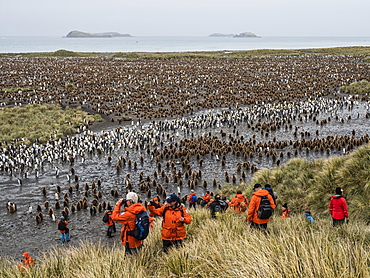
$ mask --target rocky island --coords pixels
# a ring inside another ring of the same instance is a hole
[[[117,32],[112,32],[94,33],[90,33],[78,31],[74,30],[76,31],[72,31],[67,34],[66,38],[105,38],[124,37],[133,37],[129,34],[121,34]]]
[[[258,37],[258,36],[251,32],[242,32],[244,33],[236,34],[229,34],[215,33],[208,36],[210,37],[232,37],[241,38],[254,37]]]

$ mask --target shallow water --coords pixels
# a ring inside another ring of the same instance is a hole
[[[60,200],[68,190],[68,186],[75,186],[76,182],[73,177],[69,181],[66,174],[71,175],[71,166],[75,170],[80,187],[79,191],[73,190],[69,197],[70,204],[75,203],[82,199],[84,193],[83,186],[100,180],[103,197],[99,200],[114,204],[119,198],[111,196],[111,189],[117,190],[122,198],[128,191],[126,184],[126,175],[130,174],[130,181],[134,189],[139,192],[143,200],[148,200],[147,191],[139,191],[141,171],[145,181],[149,175],[151,182],[154,178],[154,171],[158,171],[157,183],[162,185],[168,194],[178,191],[178,184],[173,182],[172,168],[165,165],[169,158],[161,159],[162,169],[169,178],[169,183],[160,175],[155,158],[147,153],[147,149],[153,152],[155,143],[160,151],[184,139],[215,136],[229,144],[231,136],[244,142],[255,140],[259,142],[286,141],[292,140],[292,142],[332,136],[346,136],[358,139],[370,133],[369,119],[365,115],[370,112],[368,104],[350,100],[342,103],[331,103],[324,99],[316,101],[302,102],[293,109],[280,106],[272,106],[262,105],[251,108],[228,110],[212,110],[200,112],[190,118],[174,121],[167,120],[168,128],[156,126],[152,124],[122,126],[122,129],[108,130],[92,133],[78,134],[74,137],[86,139],[87,145],[92,144],[93,136],[101,139],[98,144],[104,149],[100,155],[96,150],[84,153],[82,144],[73,148],[63,147],[62,153],[73,150],[84,155],[76,155],[73,163],[65,162],[60,159],[43,162],[37,178],[34,167],[26,168],[29,173],[25,178],[25,172],[14,170],[11,174],[0,171],[0,187],[2,193],[0,197],[0,254],[18,258],[23,252],[28,251],[35,257],[52,247],[61,244],[56,223],[52,222],[43,205],[45,201],[50,201],[50,207],[54,208],[56,202],[54,196],[57,185],[61,186]],[[237,163],[249,162],[260,169],[276,167],[279,159],[281,164],[294,157],[302,157],[310,160],[324,157],[344,155],[343,147],[330,149],[331,152],[310,150],[307,154],[305,146],[295,156],[293,144],[276,150],[278,156],[274,162],[270,156],[257,157],[258,149],[252,157],[245,158],[228,151],[225,155],[225,166],[213,152],[200,157],[205,161],[201,167],[195,155],[190,156],[188,162],[191,166],[192,171],[202,173],[195,188],[198,195],[203,195],[206,190],[216,191],[218,187],[213,187],[212,182],[214,178],[221,185],[226,183],[224,172],[228,172],[230,179],[234,174],[238,183],[242,176],[242,171],[246,173],[245,182],[250,182],[253,172],[247,169],[237,170]],[[101,221],[103,214],[98,212],[96,216],[91,216],[87,208],[70,214],[71,241],[69,244],[74,245],[81,239],[104,242],[111,245],[118,244],[118,234],[112,239],[105,238],[106,225]],[[286,119],[287,129],[283,124],[279,130],[262,133],[253,127],[259,119],[263,122],[276,121],[278,117]],[[190,190],[188,183],[191,178],[187,179],[182,175],[183,184],[180,188],[182,196],[188,194]],[[36,223],[36,205],[41,205],[45,218],[40,224]],[[17,204],[18,211],[10,214],[5,207],[8,200]],[[172,159],[177,171],[185,172],[187,168],[183,166],[180,158]],[[214,115],[214,124],[207,127],[201,126],[207,123],[206,115]],[[118,161],[123,156],[127,162],[118,172],[116,168]],[[127,166],[128,159],[137,162],[137,168]],[[56,218],[60,218],[62,209],[54,209]],[[330,118],[324,125],[317,124],[315,120],[319,121]],[[90,205],[93,198],[90,188],[88,200]],[[47,191],[45,198],[41,192],[43,186]],[[30,204],[33,208],[33,213],[27,213]],[[203,187],[203,180],[208,182],[208,188]],[[152,185],[151,190],[152,196],[156,194]],[[293,135],[296,126],[299,134]],[[291,151],[291,157],[287,156],[287,151]],[[221,137],[221,130],[227,134]],[[301,132],[306,132],[305,136],[301,137]],[[153,137],[147,135],[151,133],[157,135]],[[304,109],[312,111],[305,114]],[[288,118],[292,127],[288,127]],[[60,170],[56,176],[56,167]],[[143,156],[143,164],[139,161]],[[23,182],[20,186],[18,178]],[[109,152],[109,147],[115,148]],[[284,157],[279,157],[282,151]]]

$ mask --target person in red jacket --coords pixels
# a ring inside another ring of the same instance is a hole
[[[347,203],[345,199],[342,195],[343,194],[343,190],[339,187],[337,187],[336,190],[336,195],[332,196],[329,206],[329,210],[333,220],[333,226],[343,225],[345,218],[349,219],[348,212],[348,208]]]
[[[180,198],[175,194],[171,194],[166,200],[165,205],[159,208],[155,208],[149,201],[148,206],[148,210],[155,215],[159,216],[163,216],[162,227],[162,233],[161,237],[163,241],[163,251],[167,253],[169,248],[173,246],[181,246],[183,242],[186,238],[186,228],[184,224],[191,224],[192,218],[188,213],[185,207],[181,203]]]
[[[116,204],[111,217],[113,221],[118,223],[122,223],[121,236],[121,243],[125,246],[126,254],[132,254],[138,251],[142,246],[143,241],[139,240],[132,236],[126,232],[134,230],[136,221],[136,215],[142,211],[146,211],[145,207],[140,203],[138,202],[139,198],[135,192],[130,192],[126,195],[126,199],[120,199]],[[121,206],[124,205],[124,210],[121,215]]]
[[[252,197],[249,205],[248,210],[247,222],[250,223],[251,227],[260,229],[265,230],[267,229],[267,223],[270,222],[270,219],[260,219],[258,216],[258,210],[260,206],[261,200],[263,196],[267,196],[268,199],[270,203],[271,208],[274,210],[276,206],[272,197],[266,189],[262,189],[262,185],[260,184],[255,184],[254,187],[254,191],[255,191],[252,195]]]

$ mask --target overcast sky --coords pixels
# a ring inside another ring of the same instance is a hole
[[[134,36],[207,36],[213,33],[231,33],[252,32],[260,36],[370,36],[370,0],[186,0],[182,1],[168,0],[67,0],[60,1],[50,0],[0,0],[0,36],[66,36],[69,31],[76,30],[95,33],[112,31],[130,34]]]

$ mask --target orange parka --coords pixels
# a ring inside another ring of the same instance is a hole
[[[257,224],[263,224],[267,223],[271,220],[269,219],[262,219],[258,218],[258,211],[260,204],[262,195],[263,196],[267,196],[270,202],[271,208],[275,210],[276,206],[272,197],[267,190],[263,189],[253,192],[252,196],[248,209],[247,223],[248,222],[253,222]]]
[[[206,193],[203,197],[203,200],[207,203],[209,203],[212,197],[211,195],[207,193],[207,195]]]
[[[145,207],[140,203],[136,203],[124,208],[124,212],[120,214],[121,206],[117,204],[116,205],[111,216],[111,217],[114,222],[121,223],[123,224],[121,230],[121,243],[129,248],[136,248],[143,244],[143,240],[138,240],[132,236],[127,235],[127,232],[135,229],[136,215],[142,211],[146,211]]]
[[[18,264],[19,269],[22,270],[28,268],[30,268],[34,266],[34,259],[30,256],[28,252],[26,252],[23,254],[23,258],[24,257],[22,262]]]
[[[108,222],[105,223],[106,227],[107,225],[108,227],[113,225],[114,223],[112,219],[112,211],[106,211],[108,212],[104,212],[104,215],[108,214]]]
[[[238,212],[245,211],[248,205],[248,199],[242,194],[235,194],[237,195],[233,198],[231,200],[228,205],[233,209]]]
[[[185,207],[181,203],[178,207],[174,208],[167,205],[157,209],[153,206],[147,206],[151,213],[158,216],[163,216],[162,227],[162,233],[161,238],[164,240],[168,240],[172,241],[184,239],[186,238],[186,229],[184,224],[190,224],[192,221],[192,217],[188,213]],[[179,221],[180,217],[182,217],[185,219],[183,221]]]

